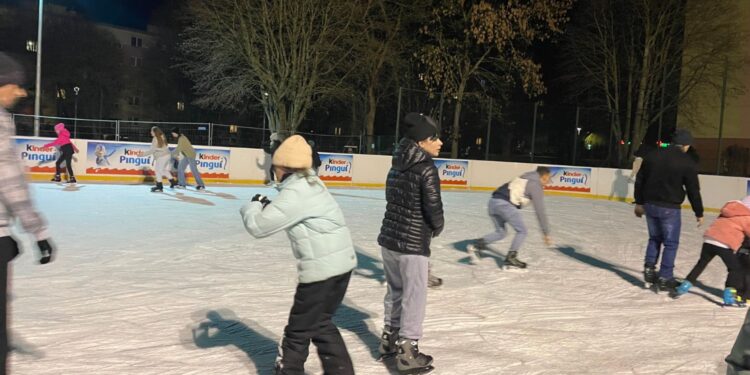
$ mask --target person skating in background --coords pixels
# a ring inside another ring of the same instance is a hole
[[[505,260],[504,264],[511,267],[526,268],[526,263],[519,260],[517,255],[528,233],[519,209],[532,202],[543,234],[543,240],[547,246],[552,246],[550,235],[551,231],[544,202],[544,186],[550,182],[551,172],[548,167],[540,166],[534,171],[528,172],[497,188],[493,193],[488,205],[488,212],[495,225],[495,231],[476,240],[466,247],[473,264],[477,262],[481,250],[488,250],[491,243],[504,239],[507,235],[506,223],[510,225],[516,232]]]
[[[45,144],[44,147],[58,147],[60,151],[60,155],[56,162],[56,172],[51,181],[56,182],[61,182],[61,164],[65,162],[68,175],[68,183],[77,183],[72,166],[72,157],[74,153],[78,153],[79,151],[75,145],[70,141],[70,132],[65,128],[65,124],[61,122],[55,125],[54,129],[57,134],[57,138],[52,142]]]
[[[150,149],[145,152],[142,156],[154,155],[154,161],[155,179],[156,185],[150,190],[153,192],[163,192],[163,179],[171,180],[170,165],[171,155],[166,138],[162,130],[158,127],[155,126],[151,128],[152,141]]]
[[[431,239],[438,236],[444,228],[444,219],[439,175],[432,158],[438,156],[442,145],[437,125],[432,118],[416,113],[408,113],[403,120],[407,126],[406,135],[399,143],[393,155],[391,168],[386,181],[386,210],[378,240],[381,247],[382,260],[387,284],[387,292],[384,299],[384,325],[379,351],[382,356],[395,356],[398,369],[403,372],[430,370],[433,357],[420,352],[418,342],[423,336],[423,322],[425,314]]]
[[[677,130],[672,138],[672,146],[663,150],[650,153],[644,160],[635,182],[635,214],[638,218],[646,214],[649,236],[644,265],[644,280],[647,284],[656,285],[657,289],[672,291],[679,284],[673,277],[674,263],[679,245],[681,226],[681,206],[687,193],[699,227],[703,221],[703,209],[696,163],[687,153],[692,143],[692,136],[687,130]],[[661,254],[661,266],[658,273],[655,268]]]
[[[283,230],[291,240],[293,254],[298,261],[299,279],[292,307],[276,363],[276,374],[303,375],[310,341],[315,345],[325,374],[354,374],[353,366],[345,344],[332,318],[344,298],[352,271],[357,263],[350,232],[345,222],[343,212],[323,183],[312,171],[312,150],[302,136],[295,135],[286,139],[275,152],[273,162],[279,193],[273,202],[258,194],[240,210],[245,227],[253,237],[262,238]]]
[[[309,140],[307,141],[310,146],[312,150],[312,167],[316,174],[320,173],[319,172],[319,169],[322,164],[322,162],[319,154],[317,150],[315,142],[313,140]]]
[[[186,182],[185,169],[188,165],[196,182],[196,190],[200,190],[205,189],[205,185],[201,177],[201,175],[197,167],[196,156],[197,155],[195,150],[188,138],[180,132],[179,128],[172,128],[171,133],[172,137],[177,139],[177,146],[172,154],[176,159],[179,155],[180,157],[177,168],[178,176],[178,181],[170,180],[170,187],[172,188],[176,185],[183,188],[187,186]]]
[[[24,83],[24,75],[21,65],[3,53],[0,53],[0,374],[6,374],[6,365],[9,349],[7,323],[8,274],[10,263],[19,253],[17,242],[11,235],[11,227],[15,219],[27,233],[32,235],[40,252],[40,263],[45,264],[51,261],[53,256],[53,249],[45,222],[41,215],[34,209],[24,172],[24,167],[15,145],[16,128],[12,118],[6,109],[13,107],[18,100],[26,96],[26,92],[22,87]]]
[[[269,156],[266,157],[272,160],[276,150],[281,143],[281,136],[276,132],[272,132],[269,137],[269,143],[263,147],[264,152]],[[265,181],[265,185],[273,185],[275,182],[274,169],[272,165],[270,165],[267,171],[267,181]]]
[[[729,201],[722,207],[720,215],[704,233],[704,241],[699,260],[685,279],[676,289],[675,296],[678,297],[688,292],[709,263],[715,256],[719,256],[727,267],[728,273],[725,284],[724,305],[745,305],[745,298],[738,295],[736,291],[745,289],[744,280],[745,272],[737,254],[746,236],[750,236],[750,195],[741,201]]]

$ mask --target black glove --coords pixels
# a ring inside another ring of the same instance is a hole
[[[45,264],[49,263],[52,259],[53,253],[53,248],[47,239],[36,242],[40,252],[40,261],[39,259],[40,264]]]
[[[265,196],[260,194],[257,194],[250,200],[254,202],[257,201],[261,203],[264,209],[269,203],[270,205],[271,201]]]

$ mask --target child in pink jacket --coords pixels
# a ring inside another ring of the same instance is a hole
[[[79,151],[70,139],[70,132],[65,127],[64,123],[57,123],[54,128],[58,136],[56,140],[43,146],[46,147],[57,146],[60,152],[60,156],[56,162],[56,171],[55,175],[51,181],[56,182],[61,182],[61,165],[64,160],[65,161],[68,174],[68,183],[77,183],[72,168],[72,159],[73,153],[78,153]]]
[[[737,289],[744,289],[744,273],[743,268],[736,253],[741,246],[746,236],[750,236],[750,196],[746,196],[742,201],[728,201],[721,210],[721,214],[708,229],[704,234],[704,242],[699,260],[687,277],[676,290],[675,297],[687,293],[708,264],[716,256],[721,257],[728,270],[728,275],[725,283],[724,298],[724,304],[728,306],[734,305],[745,306],[745,299],[737,296]]]

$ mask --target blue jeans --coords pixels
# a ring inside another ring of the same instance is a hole
[[[645,262],[646,266],[655,266],[658,260],[663,247],[663,251],[661,258],[661,266],[659,272],[659,277],[669,279],[673,278],[674,261],[678,250],[681,227],[681,209],[666,208],[657,206],[650,204],[645,204],[645,208],[649,235],[648,245],[646,251]]]
[[[197,168],[197,164],[195,158],[190,158],[183,156],[178,165],[178,184],[182,186],[186,186],[185,168],[188,164],[198,187],[199,186],[205,186],[205,185]]]
[[[495,225],[495,232],[488,234],[482,238],[488,244],[501,240],[507,236],[506,222],[517,232],[510,246],[510,251],[518,251],[527,236],[528,232],[518,208],[507,201],[503,199],[494,198],[490,200],[488,207],[489,214]]]

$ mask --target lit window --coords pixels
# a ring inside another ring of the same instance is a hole
[[[62,100],[66,99],[66,93],[65,89],[61,88],[57,90],[57,98],[64,99]]]
[[[131,46],[139,48],[142,47],[142,39],[140,38],[135,37],[131,37]]]
[[[480,137],[478,138],[476,138],[475,144],[479,146],[483,145],[482,144],[483,139]]]
[[[177,110],[180,111],[184,111],[185,107],[184,102],[180,101],[178,101],[177,104]]]
[[[37,52],[37,45],[35,41],[31,40],[27,40],[26,45],[26,50],[30,52]]]
[[[229,125],[229,133],[230,133],[234,134],[238,132],[238,126],[236,125]]]

